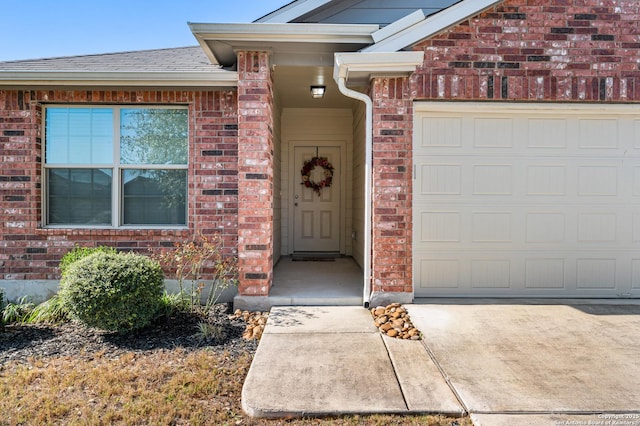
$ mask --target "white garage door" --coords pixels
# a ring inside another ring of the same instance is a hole
[[[414,141],[413,238],[414,289],[416,297],[453,296],[609,297],[640,297],[640,106],[611,106],[451,103],[415,103]]]

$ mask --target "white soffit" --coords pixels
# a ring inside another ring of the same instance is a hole
[[[254,22],[267,23],[285,23],[290,22],[330,2],[332,0],[298,0],[284,6],[281,8],[262,17]]]
[[[228,71],[202,72],[137,72],[117,71],[113,72],[81,71],[9,71],[0,71],[0,85],[10,85],[19,86],[23,85],[40,86],[54,85],[63,86],[77,85],[100,86],[138,86],[151,87],[160,86],[183,87],[236,87],[238,78],[237,72]]]
[[[371,34],[379,29],[379,25],[350,24],[352,25],[294,23],[290,24],[274,23],[229,24],[207,23],[189,23],[190,29],[213,63],[229,67],[235,63],[237,50],[253,50],[257,49],[269,51],[276,53],[281,52],[304,55],[305,53],[316,54],[331,52],[338,50],[356,50],[373,43]]]
[[[365,83],[372,77],[379,76],[404,76],[409,75],[415,71],[416,67],[423,64],[424,58],[424,52],[421,51],[417,52],[386,52],[364,53],[336,53],[334,56],[335,60],[334,69],[334,80],[338,81],[341,78],[345,78],[356,84]]]
[[[379,25],[369,24],[322,24],[300,23],[189,23],[190,30],[197,37],[206,40],[210,39],[226,41],[310,41],[322,43],[327,42],[354,43],[352,42],[368,43],[372,42],[371,34],[379,29]]]
[[[363,49],[362,52],[393,52],[401,50],[422,40],[430,37],[456,24],[465,20],[502,1],[503,0],[464,0],[460,2],[402,30],[391,35],[370,46]]]

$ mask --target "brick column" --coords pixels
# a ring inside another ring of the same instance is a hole
[[[413,107],[408,78],[377,78],[372,81],[371,95],[373,102],[373,177],[372,240],[372,284],[371,307],[392,302],[410,303],[413,297],[412,280],[412,159]]]
[[[238,52],[238,229],[239,287],[239,296],[235,303],[249,307],[258,307],[268,295],[272,282],[273,262],[273,153],[273,102],[272,85],[268,52],[245,52]],[[246,301],[252,298],[258,296],[254,301]]]

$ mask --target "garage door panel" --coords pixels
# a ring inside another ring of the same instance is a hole
[[[484,104],[476,109],[454,106],[441,113],[438,108],[416,108],[414,156],[415,174],[413,201],[414,233],[414,282],[416,296],[636,297],[640,296],[640,231],[640,112],[592,110],[552,108],[552,113],[535,107],[527,112],[522,105],[514,106],[516,113],[500,106],[492,113],[492,107]],[[438,141],[424,140],[436,136]]]
[[[585,203],[594,202],[593,197],[604,197],[608,200],[626,202],[630,196],[640,197],[640,161],[635,159],[623,160],[590,160],[586,158],[556,158],[552,160],[533,158],[502,159],[490,158],[421,156],[415,158],[415,193],[427,197],[418,201],[425,201],[429,198],[440,200],[442,195],[459,196],[504,196],[511,202],[522,202],[521,199],[511,200],[512,196],[525,196],[536,197],[530,202],[538,202],[540,197],[581,197],[582,199],[572,201]]]
[[[473,147],[482,149],[485,148],[512,148],[514,143],[514,119],[507,117],[494,118],[480,117],[473,120]]]
[[[522,251],[517,253],[495,251],[489,256],[486,250],[474,252],[467,251],[463,252],[451,250],[434,253],[416,253],[416,294],[427,294],[431,297],[469,296],[474,297],[494,296],[499,297],[609,297],[632,296],[640,287],[640,259],[627,259],[625,254],[608,252],[587,252],[570,255],[563,251]]]

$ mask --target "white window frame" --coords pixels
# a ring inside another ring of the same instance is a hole
[[[42,119],[43,138],[42,151],[42,186],[41,190],[42,200],[41,210],[42,214],[41,220],[43,228],[54,229],[176,229],[180,230],[188,228],[189,188],[190,132],[188,123],[187,126],[187,164],[120,164],[120,110],[125,109],[182,109],[187,110],[187,123],[190,121],[187,105],[176,104],[168,105],[129,104],[107,105],[53,104],[44,106],[44,113]],[[46,164],[46,136],[47,132],[46,123],[47,110],[56,108],[65,109],[77,108],[82,109],[109,109],[113,111],[113,163],[77,164]],[[111,225],[73,224],[48,224],[49,215],[48,206],[49,197],[48,169],[108,169],[112,171],[111,201]],[[127,225],[123,224],[124,197],[122,183],[122,171],[127,169],[140,170],[186,170],[187,182],[185,189],[185,225],[161,224],[145,224]]]

